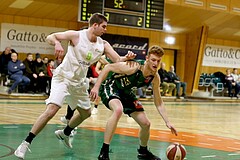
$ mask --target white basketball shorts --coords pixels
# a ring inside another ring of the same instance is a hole
[[[69,80],[63,77],[59,76],[53,76],[51,84],[51,90],[50,95],[48,99],[46,99],[46,104],[52,103],[57,105],[60,107],[62,107],[64,103],[65,99],[66,101],[66,103],[70,106],[72,110],[75,109],[77,108],[75,107],[79,107],[86,110],[91,108],[88,90],[89,88],[89,81],[86,77],[84,80],[83,78],[81,82],[77,83]]]

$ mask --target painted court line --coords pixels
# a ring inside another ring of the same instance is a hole
[[[233,140],[231,138],[223,137],[218,137],[217,135],[217,138],[225,140]]]
[[[158,131],[159,133],[166,134],[170,134],[170,132]]]
[[[212,144],[199,142],[198,144],[210,146],[214,145]]]
[[[175,141],[185,142],[187,140],[175,139],[174,138],[170,140]]]
[[[9,129],[12,128],[18,128],[18,126],[4,126],[3,128]]]
[[[240,154],[234,153],[231,153],[227,155],[231,156],[240,156]]]
[[[207,138],[207,140],[216,141],[221,142],[219,141],[223,141],[219,139]]]
[[[195,135],[200,136],[204,137],[206,135],[202,134],[199,134],[199,133]]]
[[[136,132],[126,131],[122,131],[125,133],[134,135],[135,133]]]
[[[233,139],[227,138],[220,138],[217,136],[206,135],[200,134],[193,134],[186,132],[179,132],[177,137],[169,132],[158,130],[151,129],[151,133],[150,138],[152,140],[162,141],[171,143],[175,142],[179,142],[184,145],[194,146],[204,148],[213,149],[223,151],[238,153],[239,150],[240,152],[240,140]],[[138,137],[138,129],[126,128],[117,128],[115,132],[117,134],[119,134],[129,136]],[[104,128],[98,127],[85,127],[91,130],[104,131]],[[126,134],[128,133],[134,133],[132,134]],[[211,143],[208,142],[210,141]],[[236,142],[238,143],[233,143]]]
[[[227,148],[235,150],[240,150],[240,148],[231,147],[227,147]]]
[[[215,158],[217,156],[215,155],[209,155],[205,156],[201,156],[201,158]]]
[[[181,136],[191,138],[195,138],[197,136],[190,135],[186,135],[184,134]]]

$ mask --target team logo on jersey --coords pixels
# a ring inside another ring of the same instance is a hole
[[[78,61],[79,63],[80,64],[87,66],[90,66],[90,63],[85,61],[80,60]]]
[[[95,48],[95,52],[102,54],[102,52],[100,50],[96,49]]]
[[[86,58],[87,60],[91,60],[93,56],[92,52],[88,51]]]

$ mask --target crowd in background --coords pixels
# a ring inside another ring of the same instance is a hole
[[[38,53],[34,54],[30,53],[26,54],[26,58],[22,61],[18,59],[18,54],[16,50],[6,47],[0,56],[0,64],[1,84],[9,87],[8,94],[10,94],[18,88],[18,92],[23,93],[43,93],[48,94],[50,93],[51,81],[53,74],[54,69],[61,63],[61,60],[54,60],[47,57],[43,57]],[[161,79],[161,83],[160,87],[162,96],[175,96],[178,98],[182,97],[186,97],[186,91],[187,83],[182,81],[179,76],[175,73],[175,69],[173,65],[171,65],[169,71],[166,70],[166,65],[163,61],[158,72]],[[213,73],[214,77],[219,77],[221,80],[221,82],[226,89],[229,97],[239,97],[240,89],[240,75],[237,68],[227,69],[225,74],[220,72]],[[146,98],[146,90],[149,90],[151,93],[151,84],[149,87],[139,88],[138,87],[137,92],[140,98]],[[9,81],[13,83],[8,83]]]
[[[18,88],[18,93],[44,93],[48,95],[50,93],[51,81],[53,74],[54,69],[61,63],[61,60],[54,60],[47,57],[43,57],[38,53],[35,54],[35,60],[33,53],[27,53],[26,58],[22,61],[18,59],[18,52],[11,48],[7,46],[0,56],[0,66],[1,80],[3,85],[10,87],[7,92],[10,94]],[[169,71],[166,71],[165,67],[165,63],[161,63],[161,66],[158,72],[161,78],[161,96],[175,96],[178,98],[186,96],[186,86],[187,86],[186,82],[182,82],[179,77],[174,70],[174,66],[171,66]],[[138,95],[142,98],[146,98],[146,92],[146,88],[138,88]],[[12,81],[12,83],[7,83],[8,79]],[[151,84],[147,89],[151,91]],[[182,88],[182,95],[181,92],[181,86]]]
[[[38,93],[49,94],[51,85],[51,77],[52,79],[54,69],[61,63],[61,60],[56,60],[50,59],[47,57],[43,57],[43,59],[39,53],[35,53],[35,60],[34,58],[34,54],[30,53],[26,53],[26,58],[22,61],[18,59],[18,52],[11,48],[7,46],[0,56],[0,64],[1,82],[3,86],[8,86],[9,88],[7,91],[8,94],[10,94],[17,89],[19,93]]]

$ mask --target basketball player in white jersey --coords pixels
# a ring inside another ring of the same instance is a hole
[[[48,43],[55,46],[55,58],[64,60],[58,67],[55,72],[52,78],[51,92],[49,97],[46,101],[47,106],[45,111],[39,116],[25,140],[21,143],[14,153],[16,157],[23,159],[25,158],[26,151],[29,150],[29,147],[32,141],[41,131],[57,112],[60,109],[64,102],[65,99],[72,109],[77,109],[79,113],[73,117],[70,121],[68,126],[70,131],[71,130],[80,124],[91,115],[91,109],[89,96],[88,91],[89,84],[86,80],[87,71],[89,66],[95,62],[99,60],[103,53],[113,61],[113,62],[124,61],[135,58],[135,54],[129,51],[124,57],[120,57],[113,49],[108,42],[101,39],[100,36],[106,32],[107,23],[107,19],[102,14],[96,13],[90,17],[89,22],[89,28],[79,31],[72,31],[72,30],[50,34],[47,38]],[[61,44],[62,40],[67,40],[69,43],[67,52],[64,58],[64,50]],[[58,134],[63,138],[67,139],[67,133],[62,133]]]

